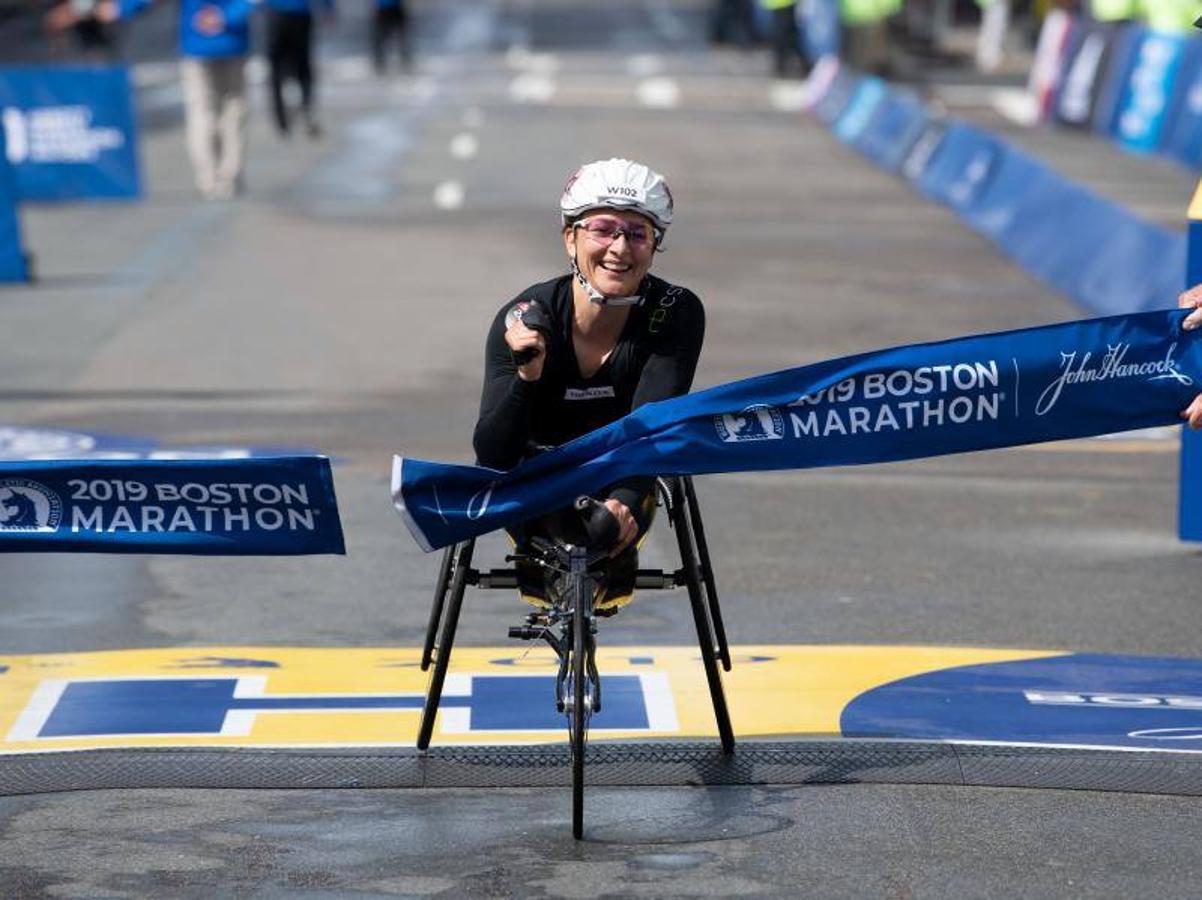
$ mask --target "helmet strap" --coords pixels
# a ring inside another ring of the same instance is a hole
[[[632,306],[641,304],[643,297],[638,295],[619,297],[608,297],[596,289],[584,275],[579,266],[576,258],[574,255],[571,260],[571,270],[576,280],[585,292],[591,302],[598,305],[607,306]]]

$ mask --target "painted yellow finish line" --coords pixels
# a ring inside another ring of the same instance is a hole
[[[418,649],[318,649],[287,647],[205,647],[0,657],[0,754],[123,747],[358,747],[414,745],[428,676],[420,670]],[[733,670],[724,677],[735,732],[741,736],[838,736],[841,711],[859,694],[896,680],[959,666],[1037,659],[1057,653],[969,648],[763,645],[733,648]],[[564,719],[554,708],[555,659],[550,649],[456,647],[434,735],[435,745],[564,741]],[[593,718],[590,740],[711,736],[717,732],[703,670],[695,647],[608,647],[597,651],[602,680],[602,711]]]

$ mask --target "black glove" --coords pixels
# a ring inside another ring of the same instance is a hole
[[[524,306],[520,304],[511,311],[510,315],[516,316],[526,327],[538,332],[549,342],[551,337],[551,320],[542,304],[535,300],[530,300]],[[513,351],[512,355],[516,365],[521,366],[526,364],[535,359],[540,352],[537,348],[529,348],[521,351]]]

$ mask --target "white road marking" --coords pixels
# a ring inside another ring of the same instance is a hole
[[[537,103],[542,104],[550,102],[556,93],[556,85],[553,79],[546,76],[534,73],[525,73],[514,78],[509,85],[509,95],[514,102],[521,103]]]
[[[521,71],[549,75],[558,71],[560,67],[560,60],[555,54],[547,53],[536,53],[531,51],[524,45],[515,44],[510,46],[506,53],[506,62],[511,68]]]
[[[433,201],[438,208],[446,210],[454,210],[462,207],[465,199],[465,191],[463,186],[460,182],[452,180],[441,183],[437,186],[433,194]]]
[[[478,129],[483,126],[485,119],[483,111],[479,106],[473,106],[466,109],[463,114],[462,123],[465,128],[474,129]]]
[[[321,67],[329,76],[331,80],[350,81],[356,81],[368,78],[373,73],[367,58],[345,57],[320,62]]]
[[[664,69],[662,58],[655,54],[637,54],[628,59],[626,65],[626,71],[631,75],[637,78],[646,78],[658,75]]]
[[[461,160],[467,160],[473,158],[478,154],[479,142],[474,134],[464,132],[455,136],[450,142],[449,151],[454,158]]]
[[[680,88],[674,79],[666,77],[646,78],[638,83],[636,90],[636,96],[640,105],[656,108],[672,108],[678,106],[680,99]]]

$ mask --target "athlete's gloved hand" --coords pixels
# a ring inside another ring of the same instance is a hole
[[[1187,330],[1194,330],[1202,325],[1202,285],[1196,285],[1179,295],[1178,301],[1181,308],[1188,308],[1194,310],[1183,320],[1183,328]],[[1202,428],[1202,393],[1200,393],[1180,415],[1192,429]]]
[[[547,339],[550,333],[550,320],[542,306],[536,301],[529,301],[515,305],[506,318],[508,326],[505,335],[505,339],[513,355],[519,378],[524,381],[537,381],[541,376],[546,359]]]
[[[610,558],[615,557],[627,548],[634,540],[637,535],[637,522],[630,510],[625,504],[613,497],[604,501],[603,505],[608,509],[618,522],[620,529],[620,535],[617,541],[613,546],[609,554]]]

